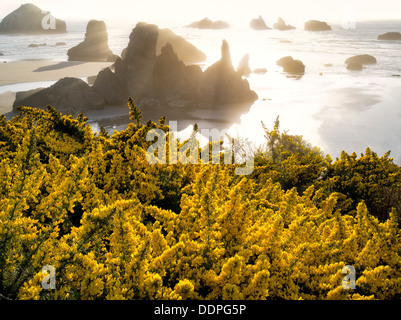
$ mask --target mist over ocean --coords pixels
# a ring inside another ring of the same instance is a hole
[[[280,116],[281,130],[289,130],[290,134],[303,135],[305,139],[333,157],[339,156],[341,150],[361,152],[368,146],[380,155],[389,150],[397,163],[401,164],[401,105],[401,41],[377,41],[377,35],[392,31],[401,31],[401,21],[358,22],[355,29],[343,29],[341,25],[332,25],[333,30],[328,32],[308,32],[303,30],[303,26],[296,25],[297,29],[289,31],[268,30],[264,31],[256,31],[246,27],[236,27],[220,30],[203,30],[159,24],[160,28],[169,27],[177,34],[183,37],[207,54],[207,59],[201,67],[206,68],[220,58],[221,41],[225,39],[229,42],[234,68],[245,54],[250,54],[250,69],[267,68],[267,74],[252,74],[247,78],[252,90],[256,91],[259,97],[248,113],[243,115],[241,123],[233,125],[231,131],[258,143],[263,142],[263,133],[261,121],[271,128],[276,117]],[[17,60],[36,59],[60,61],[67,61],[67,50],[83,40],[87,21],[67,22],[68,34],[40,36],[0,36],[0,51],[8,54],[0,58],[0,62]],[[138,21],[106,21],[109,38],[109,46],[114,53],[120,55],[122,50],[127,46],[130,33]],[[307,66],[305,74],[300,80],[288,78],[276,64],[277,59],[289,55],[300,60]],[[370,54],[377,58],[378,64],[368,65],[360,72],[351,72],[347,70],[344,60],[356,54]],[[20,91],[49,85],[52,83],[30,83],[0,87],[0,94],[6,91]],[[30,43],[47,43],[45,47],[27,48]],[[113,126],[112,121],[109,128],[122,129],[125,125]],[[66,46],[54,46],[58,42],[65,42]],[[272,27],[273,21],[267,21],[268,25]]]

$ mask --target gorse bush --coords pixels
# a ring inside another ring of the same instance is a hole
[[[131,99],[129,103],[132,123],[126,129],[111,136],[103,129],[94,135],[84,116],[64,116],[49,106],[47,111],[21,107],[19,115],[8,121],[0,117],[0,297],[10,299],[395,299],[401,297],[401,246],[399,229],[401,172],[387,154],[380,158],[369,149],[360,157],[343,152],[340,159],[333,161],[319,150],[308,145],[303,139],[280,131],[278,118],[272,130],[266,129],[266,148],[255,152],[255,168],[250,176],[236,176],[234,164],[149,164],[146,160],[146,151],[152,142],[146,141],[146,132],[156,128],[168,132],[164,117],[158,123],[141,123],[141,114]],[[52,265],[56,271],[56,289],[47,291],[42,286],[42,267]],[[342,287],[342,267],[352,265],[356,271],[356,286],[353,291]]]

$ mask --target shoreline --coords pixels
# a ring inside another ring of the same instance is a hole
[[[313,145],[321,148],[324,152],[336,157],[341,150],[361,152],[368,146],[380,155],[390,149],[396,163],[401,163],[401,150],[399,146],[399,138],[401,134],[398,124],[400,117],[398,109],[401,96],[399,92],[400,84],[399,79],[392,77],[362,77],[337,75],[327,75],[323,77],[312,74],[305,75],[301,81],[287,79],[280,73],[270,73],[263,76],[255,76],[250,81],[251,86],[257,93],[260,99],[248,106],[234,106],[222,109],[184,108],[171,109],[162,106],[151,110],[142,109],[143,121],[151,120],[157,122],[161,116],[166,116],[166,121],[178,121],[178,131],[196,123],[200,129],[213,127],[219,130],[229,129],[231,134],[237,130],[240,135],[251,140],[263,139],[264,132],[260,124],[262,120],[270,128],[278,115],[279,116],[282,130],[289,130],[290,134],[301,135]],[[96,76],[100,70],[111,65],[113,63],[92,62],[31,61],[17,61],[0,65],[0,113],[12,118],[12,106],[16,94],[12,89],[5,92],[1,90],[6,85],[11,87],[18,84],[18,91],[22,91],[19,86],[24,84],[44,86],[46,82],[56,81],[67,76],[79,78]],[[88,122],[95,130],[101,125],[109,131],[121,130],[129,123],[128,106],[124,105],[106,107],[100,110],[88,110],[83,113],[88,117]]]
[[[5,63],[0,63],[0,89],[5,86],[10,86],[22,84],[28,84],[32,85],[37,82],[37,88],[42,87],[44,82],[58,81],[59,80],[66,77],[72,77],[79,78],[96,76],[103,69],[112,65],[112,62],[92,62],[70,61],[33,60],[21,60]],[[0,114],[5,114],[12,111],[12,105],[15,99],[15,92],[11,90],[8,90],[0,94]]]

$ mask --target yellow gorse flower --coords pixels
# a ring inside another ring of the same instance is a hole
[[[152,142],[146,141],[146,133],[154,127],[168,132],[164,117],[159,123],[141,124],[139,114],[131,100],[132,115],[136,120],[127,129],[110,136],[103,130],[98,134],[93,134],[84,117],[63,116],[54,109],[40,110],[22,107],[18,116],[8,121],[0,117],[0,294],[11,299],[321,299],[392,299],[401,297],[401,248],[399,224],[400,204],[397,194],[401,185],[401,171],[386,155],[380,158],[369,149],[360,157],[344,153],[334,163],[300,138],[279,132],[278,119],[272,132],[265,128],[269,149],[255,153],[255,171],[250,176],[235,176],[235,164],[149,164],[146,160],[146,150]],[[356,270],[356,288],[350,291],[342,287],[343,267],[351,264]],[[42,266],[54,266],[56,283],[55,289],[44,289]]]

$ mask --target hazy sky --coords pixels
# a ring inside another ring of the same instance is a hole
[[[395,0],[292,0],[183,0],[116,0],[112,1],[94,0],[70,0],[66,1],[50,0],[36,0],[32,2],[44,10],[50,10],[55,17],[65,20],[73,18],[80,19],[100,19],[104,20],[122,18],[156,23],[160,21],[174,23],[180,25],[189,23],[207,16],[212,19],[220,19],[228,21],[233,25],[239,25],[250,24],[248,20],[261,14],[270,25],[280,16],[289,23],[298,24],[310,19],[318,19],[333,23],[341,23],[346,15],[350,15],[360,20],[401,19],[401,0]],[[0,19],[24,3],[16,0],[1,0]]]

